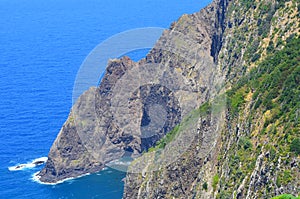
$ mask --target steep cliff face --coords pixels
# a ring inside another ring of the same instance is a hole
[[[212,35],[221,34],[222,30],[216,29],[214,24],[219,24],[221,19],[212,17],[217,10],[215,3],[204,10],[205,14],[198,13],[191,15],[184,15],[168,30],[166,30],[146,58],[136,63],[132,61],[127,57],[110,61],[105,74],[99,87],[93,88],[86,92],[78,99],[52,147],[45,168],[37,175],[42,182],[56,182],[71,177],[75,177],[87,173],[101,170],[105,164],[122,157],[137,157],[150,148],[168,132],[172,130],[188,113],[210,98],[214,89],[213,85],[216,68],[211,47],[213,42]]]
[[[193,116],[195,125],[175,132],[175,137],[195,131],[189,146],[176,161],[164,163],[168,148],[172,148],[172,142],[177,143],[176,138],[164,138],[152,149],[141,158],[132,163],[126,178],[124,194],[123,198],[267,198],[284,193],[299,194],[300,181],[299,158],[295,145],[299,146],[300,119],[299,114],[299,38],[299,2],[295,1],[217,1],[212,4],[213,8],[207,8],[197,14],[204,14],[207,9],[215,11],[209,15],[215,15],[214,31],[210,36],[212,43],[211,54],[217,64],[218,73],[215,77],[225,79],[223,88],[218,89],[219,93],[207,103],[203,104]],[[224,111],[218,109],[217,113],[225,115],[216,119],[216,114],[212,114],[218,107],[220,98],[227,102]],[[184,119],[178,127],[187,126]],[[206,116],[200,113],[205,110]],[[136,170],[143,170],[139,174]],[[223,118],[223,122],[218,121]]]

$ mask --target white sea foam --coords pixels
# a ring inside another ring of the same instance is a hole
[[[49,158],[45,157],[43,157],[35,159],[30,162],[23,164],[18,164],[14,166],[9,167],[7,168],[11,171],[18,171],[28,169],[30,169],[42,164],[44,164],[47,160]]]
[[[40,177],[39,174],[38,176],[39,172],[37,172],[33,174],[31,180],[40,184],[47,185],[55,185],[60,184],[65,182],[69,182],[75,179],[90,175],[92,173],[87,173],[76,177],[72,177],[68,178],[58,181],[55,183],[48,183],[40,181]],[[102,170],[102,171],[107,170],[107,167],[104,167]],[[98,174],[96,175],[100,175],[102,174]]]
[[[35,182],[40,183],[38,184],[49,185],[55,185],[60,184],[64,182],[70,181],[81,177],[90,175],[90,173],[87,173],[76,177],[72,177],[68,178],[58,181],[55,183],[48,183],[40,181],[40,177],[39,174],[38,176],[39,172],[35,172],[37,173],[34,173],[31,179]]]
[[[108,169],[109,168],[105,167],[100,171],[104,171]]]
[[[55,185],[60,184],[64,182],[70,181],[78,178],[90,175],[90,173],[88,173],[75,177],[66,178],[66,179],[58,181],[59,182],[53,183],[47,183],[40,181],[40,177],[39,174],[38,176],[39,172],[37,172],[33,174],[31,179],[35,182],[40,183],[38,184],[49,185]],[[100,171],[108,170],[107,169],[109,168],[105,167]],[[99,175],[99,176],[103,174],[99,173],[98,173],[95,175]]]

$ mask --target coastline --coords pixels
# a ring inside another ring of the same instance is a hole
[[[39,184],[46,185],[56,185],[64,183],[64,182],[80,178],[86,176],[91,175],[91,173],[82,174],[82,175],[76,177],[72,177],[57,181],[56,183],[49,183],[40,181],[40,176],[37,175],[41,172],[39,171],[33,174],[31,179],[33,179],[31,180]],[[103,168],[101,171],[104,170]]]

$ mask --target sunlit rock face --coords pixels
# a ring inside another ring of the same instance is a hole
[[[211,85],[214,80],[216,66],[211,55],[212,34],[214,29],[211,25],[214,20],[198,14],[189,16],[185,15],[168,30],[165,30],[163,34],[146,58],[138,62],[134,62],[128,57],[109,61],[105,74],[99,86],[91,88],[80,96],[74,105],[68,118],[61,130],[50,151],[48,160],[45,167],[38,175],[42,182],[56,182],[67,178],[79,176],[83,174],[101,170],[107,163],[125,156],[135,158],[140,156],[142,152],[146,151],[171,130],[191,111],[207,100],[212,93]]]

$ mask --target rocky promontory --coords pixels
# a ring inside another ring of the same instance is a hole
[[[105,74],[98,87],[93,87],[81,95],[74,105],[68,118],[51,148],[46,165],[38,175],[41,182],[52,183],[69,178],[101,170],[106,164],[121,157],[128,156],[134,158],[150,148],[168,132],[176,126],[186,114],[197,107],[209,97],[211,83],[214,79],[215,64],[211,47],[214,42],[212,36],[220,33],[210,24],[215,24],[216,18],[209,18],[209,13],[215,13],[215,7],[211,6],[205,10],[206,14],[184,15],[167,30],[163,34],[146,58],[136,63],[126,57],[109,61]]]

